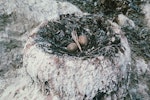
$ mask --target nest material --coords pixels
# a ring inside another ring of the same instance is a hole
[[[92,16],[92,15],[85,16],[81,17],[78,17],[74,15],[61,15],[60,18],[60,20],[53,22],[49,22],[45,27],[41,28],[39,32],[38,33],[41,38],[39,38],[35,41],[40,41],[52,44],[51,46],[47,47],[44,46],[46,45],[41,45],[41,47],[45,47],[47,49],[43,49],[47,52],[49,52],[58,55],[66,55],[66,54],[70,56],[83,57],[85,58],[88,57],[102,56],[106,57],[111,58],[115,57],[119,50],[120,51],[121,49],[120,38],[114,34],[113,33],[109,26],[109,25],[106,19],[103,17],[99,15]],[[70,33],[74,30],[77,32],[78,36],[83,34],[87,36],[89,41],[87,45],[82,47],[83,52],[81,52],[78,50],[74,52],[68,52],[66,48],[69,43],[74,42],[72,37]]]

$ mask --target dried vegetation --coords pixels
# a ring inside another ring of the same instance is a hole
[[[51,49],[52,53],[59,55],[67,54],[71,56],[83,57],[93,57],[97,56],[102,55],[109,58],[114,57],[117,52],[121,49],[120,40],[120,38],[113,34],[112,34],[109,24],[105,18],[99,15],[91,15],[80,17],[78,17],[74,15],[62,15],[60,19],[61,20],[59,20],[55,22],[49,22],[47,26],[46,24],[46,27],[42,28],[39,34],[42,38],[41,38],[43,42],[49,43],[53,45],[47,48]],[[81,49],[79,45],[78,47],[79,49],[74,52],[69,52],[66,47],[68,45],[73,42],[76,42],[74,38],[71,33],[74,32],[76,32],[77,36],[74,36],[78,38],[79,35],[79,43],[80,41],[80,35],[84,35],[88,38],[88,42],[86,45],[82,45],[82,43],[80,43],[81,45]],[[48,52],[49,52],[49,50],[45,50]],[[43,44],[42,47],[44,46]]]

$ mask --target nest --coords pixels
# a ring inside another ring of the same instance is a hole
[[[27,42],[25,46],[24,61],[24,65],[28,74],[30,75],[35,82],[39,82],[41,86],[40,89],[45,95],[50,96],[61,98],[62,100],[66,100],[72,98],[78,100],[90,100],[100,94],[103,98],[105,94],[112,94],[117,91],[120,87],[119,85],[123,86],[127,84],[128,69],[128,65],[130,61],[130,49],[128,45],[128,42],[126,38],[122,33],[121,28],[115,23],[100,15],[88,15],[80,17],[73,14],[71,15],[61,15],[59,20],[52,22],[45,23],[38,26],[36,31],[31,32],[31,35]],[[75,42],[72,35],[72,31],[76,31],[78,36],[85,34],[88,38],[88,44],[84,46],[81,46],[82,50],[78,49],[73,52],[67,51],[67,45],[73,42]]]
[[[82,57],[86,58],[89,57],[102,56],[110,58],[115,57],[119,50],[121,49],[120,38],[113,34],[112,33],[108,23],[106,19],[103,17],[99,15],[91,15],[80,17],[78,17],[72,14],[73,15],[68,15],[70,14],[66,15],[62,15],[60,16],[60,20],[54,22],[50,22],[44,27],[42,27],[38,33],[38,34],[41,38],[36,39],[37,43],[38,41],[51,44],[49,47],[48,46],[41,43],[41,46],[46,52],[58,55],[65,55],[63,54],[70,56]],[[69,52],[66,47],[69,43],[74,42],[71,33],[74,29],[76,31],[78,36],[83,34],[87,36],[88,38],[88,43],[86,46],[82,46],[82,53],[79,49],[74,52]]]
[[[69,14],[65,15],[61,15],[59,20],[55,21],[51,21],[40,25],[33,31],[25,46],[24,61],[24,65],[28,74],[30,75],[35,82],[39,82],[41,87],[40,88],[44,94],[48,96],[57,97],[63,100],[71,99],[82,100],[92,100],[95,96],[100,95],[104,98],[104,95],[112,94],[118,91],[118,89],[123,87],[126,85],[128,78],[128,71],[130,66],[128,66],[130,61],[130,48],[128,42],[121,29],[117,24],[109,20],[109,18],[101,15],[88,15],[80,17],[73,14]],[[82,52],[79,48],[73,52],[68,51],[67,46],[72,42],[76,43],[74,39],[72,33],[76,31],[77,37],[81,35],[86,35],[88,39],[87,45],[81,46]],[[123,89],[124,93],[127,90]]]

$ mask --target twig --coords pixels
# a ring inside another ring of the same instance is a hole
[[[73,39],[77,45],[80,51],[81,53],[82,51],[82,49],[78,41],[78,37],[77,33],[73,28],[73,31],[71,33]]]

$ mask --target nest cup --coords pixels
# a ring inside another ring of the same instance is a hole
[[[109,31],[105,29],[107,29],[107,25],[103,18],[102,19],[100,15],[94,16],[91,15],[82,17],[78,17],[74,15],[62,15],[58,21],[54,22],[50,22],[44,27],[42,27],[38,33],[39,35],[43,40],[43,42],[47,42],[53,45],[47,47],[49,50],[44,50],[48,52],[49,52],[50,49],[53,54],[60,55],[68,54],[70,56],[83,57],[87,57],[102,56],[110,58],[116,56],[114,55],[118,53],[118,49],[120,49],[120,38],[119,38],[112,34],[108,35],[107,32]],[[76,31],[78,36],[78,40],[81,46],[83,52],[79,52],[81,51],[78,49],[73,52],[68,52],[66,48],[70,43],[75,42],[72,37],[71,34],[74,30]],[[114,38],[116,39],[113,41],[111,41],[113,37]],[[83,38],[85,35],[87,38],[88,39]],[[46,46],[44,45],[40,46],[42,47]],[[39,39],[35,40],[38,41],[39,41]],[[83,42],[87,42],[88,43],[83,43]]]

